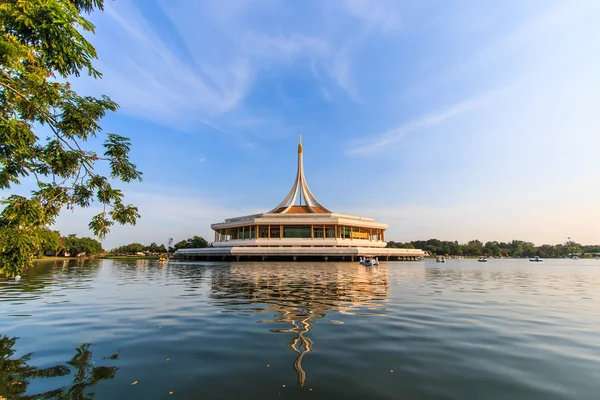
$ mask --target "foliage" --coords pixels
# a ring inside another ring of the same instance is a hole
[[[564,244],[535,246],[533,243],[519,240],[514,240],[509,243],[493,241],[489,241],[484,244],[478,240],[473,240],[461,245],[456,241],[441,241],[437,239],[430,239],[425,241],[420,240],[403,243],[399,243],[392,241],[388,242],[387,247],[394,248],[417,248],[422,249],[433,255],[483,256],[506,257],[530,257],[539,256],[545,258],[559,258],[577,254],[582,256],[586,254],[590,256],[600,253],[600,246],[582,246],[581,244],[569,241]]]
[[[175,250],[187,248],[204,248],[209,247],[209,243],[203,238],[198,236],[193,237],[186,240],[183,240],[175,244],[174,247]]]
[[[64,248],[65,252],[72,256],[85,255],[89,256],[99,254],[104,252],[101,243],[94,239],[87,237],[79,238],[74,234],[69,234],[64,240]]]
[[[88,388],[93,386],[101,380],[113,379],[119,367],[96,366],[92,358],[92,352],[89,344],[83,344],[77,348],[74,357],[63,365],[58,365],[46,368],[39,368],[28,365],[32,353],[26,354],[16,359],[12,358],[17,351],[13,348],[18,338],[10,338],[0,334],[0,394],[8,399],[18,398],[43,399],[92,399],[95,394],[86,392]],[[43,393],[31,395],[26,395],[30,381],[37,378],[53,378],[65,376],[71,374],[72,368],[76,371],[71,385],[65,386]],[[108,359],[117,360],[118,352]]]
[[[164,244],[157,245],[156,241],[147,246],[139,243],[133,243],[117,247],[109,251],[113,255],[132,255],[141,252],[147,252],[157,254],[164,254],[168,252],[171,253],[180,248],[202,248],[209,247],[209,243],[203,238],[199,236],[192,236],[194,237],[178,242],[172,248],[171,246],[167,249]],[[173,241],[171,237],[168,241],[171,245]]]
[[[64,249],[64,238],[61,237],[60,232],[44,228],[40,230],[39,236],[40,238],[40,247],[38,251],[38,255],[43,255],[47,253],[51,253],[55,256]]]
[[[130,140],[111,132],[106,137],[103,154],[83,149],[83,144],[101,133],[99,122],[107,112],[116,110],[119,106],[106,96],[99,97],[82,96],[72,90],[68,79],[85,71],[95,79],[102,76],[91,64],[96,55],[94,47],[84,38],[84,32],[94,32],[94,26],[82,15],[103,7],[103,0],[3,0],[0,4],[0,189],[8,190],[28,176],[37,183],[37,187],[28,198],[12,194],[2,201],[4,209],[0,217],[0,271],[13,276],[30,264],[32,258],[40,248],[40,229],[52,224],[62,208],[87,207],[96,200],[103,206],[103,211],[92,218],[89,226],[96,236],[103,238],[115,222],[122,224],[134,224],[139,216],[137,207],[123,203],[123,193],[111,185],[112,180],[127,182],[141,179],[141,174],[129,160]],[[101,161],[106,162],[110,170],[109,178],[95,173],[94,167]]]

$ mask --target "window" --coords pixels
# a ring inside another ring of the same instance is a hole
[[[311,238],[311,227],[309,226],[286,226],[285,228],[284,226],[283,237],[286,238]]]
[[[327,227],[325,228],[326,238],[335,238],[335,227]]]
[[[351,228],[349,227],[341,227],[340,231],[341,233],[341,237],[344,238],[350,238],[350,234]]]
[[[268,238],[268,226],[259,226],[259,238]]]
[[[270,236],[272,239],[276,239],[280,238],[280,227],[278,226],[271,226],[270,231]]]
[[[314,238],[324,238],[324,231],[323,227],[313,227],[313,230]]]

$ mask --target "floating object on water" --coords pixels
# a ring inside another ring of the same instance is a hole
[[[393,371],[395,370],[390,370],[391,373],[395,372]]]
[[[330,320],[331,323],[336,324],[344,324],[344,322],[336,320]]]
[[[477,261],[480,262],[485,262],[489,261],[484,257],[479,258]]]
[[[266,367],[269,368],[270,366],[268,363]]]
[[[543,262],[543,259],[540,259],[539,256],[536,256],[535,258],[528,260],[531,262]]]
[[[135,382],[131,383],[131,385],[135,385],[139,382],[137,381],[133,381]]]
[[[19,281],[21,278],[21,276],[19,275],[17,275],[14,277],[15,281]]]
[[[368,256],[366,257],[360,257],[359,263],[362,265],[367,266],[379,265],[379,262],[377,257],[371,258],[373,257]]]
[[[172,395],[175,393],[172,391],[170,391],[169,394]]]

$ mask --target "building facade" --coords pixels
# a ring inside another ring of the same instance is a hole
[[[295,180],[289,193],[279,205],[268,212],[232,218],[210,225],[214,232],[213,247],[208,249],[180,249],[175,255],[186,258],[234,257],[234,259],[247,258],[298,258],[323,257],[327,259],[354,259],[361,256],[377,256],[387,259],[411,259],[425,255],[421,250],[405,249],[386,249],[385,233],[388,224],[377,222],[370,218],[334,213],[319,203],[311,192],[305,178],[303,162],[303,147],[301,140],[298,146],[297,171]]]

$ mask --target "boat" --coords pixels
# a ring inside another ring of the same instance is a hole
[[[488,261],[487,258],[483,257],[481,257],[476,261],[481,262],[486,262]]]
[[[535,256],[535,258],[528,260],[531,262],[543,262],[543,259],[540,259],[539,256]]]
[[[440,256],[436,257],[436,262],[443,263],[447,262],[446,261],[445,257],[443,256]]]
[[[379,262],[377,257],[373,258],[366,256],[368,257],[361,257],[359,262],[361,265],[368,266],[379,265]]]

